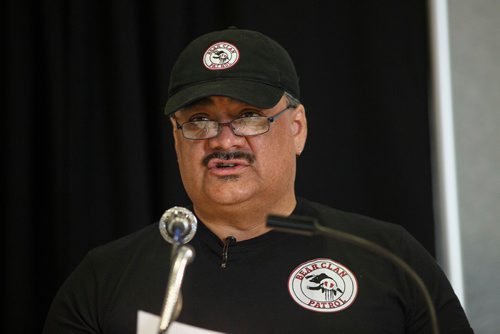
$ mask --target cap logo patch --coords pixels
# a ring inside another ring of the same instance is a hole
[[[210,70],[222,70],[227,69],[233,66],[238,62],[239,58],[239,50],[233,45],[227,42],[220,41],[214,44],[209,47],[205,52],[203,58],[203,62],[206,68]]]
[[[351,306],[355,300],[358,292],[358,284],[355,275],[347,268],[343,265],[332,260],[320,258],[303,263],[296,268],[290,275],[288,284],[291,297],[299,305],[307,309],[318,312],[336,312],[344,310]]]

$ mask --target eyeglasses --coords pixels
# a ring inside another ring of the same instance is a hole
[[[211,120],[189,121],[181,124],[174,118],[176,123],[176,127],[182,131],[183,135],[186,139],[197,140],[209,139],[218,136],[223,126],[229,126],[235,135],[240,136],[254,136],[266,133],[270,128],[270,123],[274,122],[278,117],[286,111],[293,108],[292,106],[288,106],[273,116],[268,117],[262,116],[240,117],[225,123],[221,123]]]

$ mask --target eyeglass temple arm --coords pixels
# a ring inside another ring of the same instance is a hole
[[[296,107],[290,105],[288,106],[284,109],[276,114],[276,115],[268,117],[268,121],[272,123],[273,122],[282,114],[289,109],[294,108]]]
[[[182,126],[177,120],[174,116],[173,114],[169,116],[174,120],[176,124],[176,128],[180,130],[181,128],[182,130]]]

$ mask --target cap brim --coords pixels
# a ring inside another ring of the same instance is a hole
[[[253,81],[225,78],[223,79],[200,83],[183,89],[170,97],[167,102],[164,110],[166,115],[168,115],[199,99],[211,96],[227,96],[260,108],[267,109],[274,107],[280,100],[284,93],[284,89],[272,86],[264,83]]]

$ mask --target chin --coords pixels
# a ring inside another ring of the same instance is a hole
[[[247,196],[239,194],[239,195],[222,194],[219,194],[215,195],[211,195],[207,196],[209,202],[220,205],[234,205],[242,203],[247,201],[252,198],[250,197],[252,196]]]
[[[246,187],[239,184],[233,186],[228,184],[219,186],[216,190],[208,191],[205,192],[205,201],[216,204],[221,205],[233,205],[242,203],[252,199],[255,195],[255,192],[252,191],[251,187]],[[226,181],[231,182],[232,180],[231,178]]]

